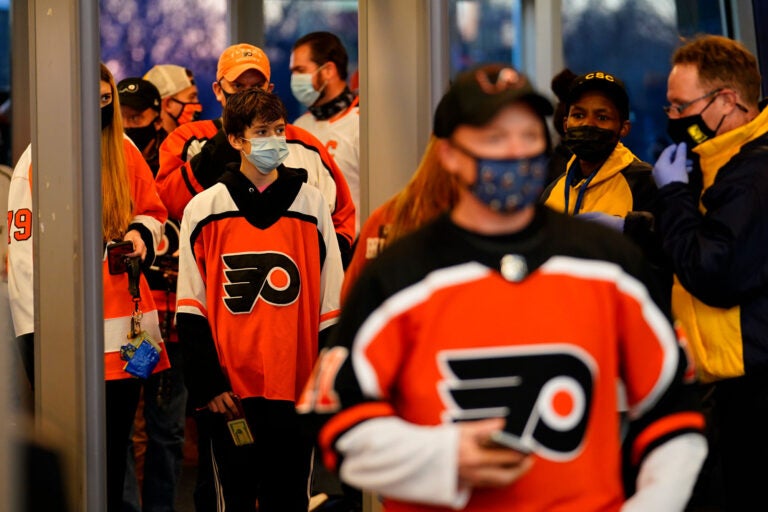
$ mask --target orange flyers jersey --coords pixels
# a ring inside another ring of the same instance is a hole
[[[506,417],[502,438],[517,448],[534,453],[533,469],[508,487],[472,490],[465,511],[618,511],[624,502],[617,382],[624,383],[629,410],[633,462],[636,466],[651,449],[678,435],[702,430],[703,418],[694,408],[691,387],[682,380],[688,363],[665,313],[654,300],[656,291],[645,286],[648,272],[637,249],[619,235],[539,207],[532,224],[521,232],[504,236],[482,236],[460,229],[445,216],[393,244],[364,270],[350,293],[337,330],[297,408],[320,421],[319,440],[327,465],[354,464],[350,457],[365,455],[345,452],[350,440],[364,432],[375,437],[379,420],[393,415],[413,425],[435,426],[490,417]],[[446,509],[391,499],[385,501],[386,511],[433,511]],[[374,468],[384,476],[387,472],[387,454]],[[435,446],[435,453],[458,449],[457,445]],[[420,497],[428,501],[432,491],[428,483]],[[431,461],[418,459],[427,472]]]
[[[343,273],[339,251],[330,216],[321,194],[303,182],[303,175],[280,166],[278,179],[260,193],[240,172],[229,172],[215,185],[194,198],[184,212],[181,230],[179,278],[177,292],[177,319],[180,341],[188,352],[213,342],[217,361],[198,356],[188,368],[204,386],[222,372],[232,391],[241,396],[296,401],[318,355],[318,333],[336,322],[339,311],[339,295]],[[190,324],[199,325],[198,318],[207,320],[192,336],[185,336]],[[221,390],[205,390],[205,402]]]
[[[157,192],[153,175],[140,152],[126,137],[123,144],[133,205],[133,218],[128,230],[137,229],[141,234],[148,249],[147,260],[154,260],[155,250],[160,243],[167,215],[167,211]],[[128,289],[128,274],[110,275],[106,256],[103,262],[104,290],[105,342],[105,376],[106,380],[129,378],[134,378],[122,369],[125,363],[120,357],[119,348],[126,343],[126,336],[130,329],[130,321],[133,310],[133,301]],[[139,306],[142,312],[141,327],[155,340],[162,344],[157,311],[147,280],[142,272],[140,276],[140,293],[141,299]],[[170,367],[167,353],[163,349],[160,361],[154,371],[156,372]]]
[[[9,217],[12,260],[19,263],[19,272],[15,272],[13,286],[9,287],[11,304],[14,310],[14,321],[20,334],[32,332],[34,315],[33,306],[31,212],[31,148],[28,148],[14,175],[9,200]],[[134,378],[122,369],[126,363],[120,357],[119,350],[127,341],[134,304],[128,289],[128,274],[110,275],[105,250],[102,264],[104,307],[105,380]],[[157,193],[152,174],[138,149],[125,137],[123,143],[133,208],[133,218],[128,229],[139,230],[147,247],[147,258],[151,260],[159,242],[167,213]],[[142,273],[140,284],[141,301],[139,306],[143,314],[140,327],[162,346],[156,308],[147,282]],[[168,355],[163,351],[155,371],[160,371],[169,367]],[[22,212],[29,212],[30,223],[24,220],[27,214]]]
[[[160,168],[156,178],[159,194],[168,208],[170,217],[180,219],[184,209],[191,198],[204,189],[195,173],[193,158],[199,154],[205,144],[216,136],[221,126],[219,121],[205,120],[183,124],[169,134],[160,147]],[[355,209],[348,186],[336,163],[323,146],[321,142],[304,129],[288,124],[285,133],[290,153],[283,165],[289,168],[297,168],[306,170],[308,183],[320,190],[332,215],[335,231],[351,246],[355,233]]]

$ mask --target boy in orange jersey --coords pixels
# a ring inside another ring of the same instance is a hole
[[[228,167],[237,167],[240,162],[239,154],[228,143],[220,119],[195,121],[182,125],[168,135],[160,149],[160,168],[156,178],[159,195],[168,209],[170,218],[179,219],[186,205],[193,196],[216,183]],[[346,180],[333,159],[320,141],[306,130],[286,123],[285,135],[289,152],[284,163],[286,168],[303,169],[307,183],[318,188],[326,199],[326,205],[331,213],[342,257],[347,261],[355,234],[355,209]],[[236,44],[225,49],[218,61],[216,80],[212,85],[213,93],[224,108],[230,96],[239,91],[253,87],[272,92],[274,85],[270,82],[271,70],[269,61],[263,50],[248,44]]]
[[[285,109],[278,97],[257,87],[231,95],[224,110],[223,125],[229,143],[241,156],[240,169],[225,173],[218,183],[194,197],[187,206],[182,219],[177,297],[177,328],[185,356],[184,371],[192,405],[211,414],[211,447],[219,497],[230,510],[252,511],[257,499],[260,511],[307,511],[312,439],[301,431],[294,405],[317,357],[320,336],[336,322],[343,271],[331,217],[321,192],[305,183],[305,174],[282,165],[288,151],[285,138]]]
[[[689,369],[645,260],[633,244],[612,230],[558,213],[536,203],[547,176],[546,117],[553,112],[549,101],[534,92],[526,78],[506,65],[485,65],[460,74],[438,105],[433,126],[441,167],[459,182],[459,199],[451,211],[392,244],[365,268],[350,292],[331,345],[325,350],[297,408],[317,424],[325,463],[351,485],[381,493],[387,512],[433,512],[460,509],[468,512],[597,511],[683,510],[707,450],[701,430],[704,422],[685,377]],[[639,467],[636,493],[627,500],[623,490],[620,420],[617,410],[619,380],[624,384],[631,421],[628,436],[633,466]]]

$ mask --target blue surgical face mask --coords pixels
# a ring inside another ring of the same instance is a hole
[[[250,144],[250,153],[243,153],[247,160],[263,174],[266,175],[283,163],[287,157],[289,152],[285,137],[273,136],[266,137],[246,139]]]
[[[477,176],[474,184],[470,185],[469,189],[476,197],[494,211],[507,213],[516,211],[537,202],[543,189],[546,178],[549,157],[544,153],[531,158],[513,159],[497,159],[481,158],[454,144],[458,149],[476,160],[477,170]]]
[[[324,66],[321,66],[313,72],[307,73],[293,73],[291,76],[290,86],[293,94],[300,103],[307,107],[312,106],[319,98],[326,84],[323,84],[320,90],[315,90],[313,84],[313,76]]]

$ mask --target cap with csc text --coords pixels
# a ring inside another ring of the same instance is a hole
[[[117,84],[117,88],[120,104],[137,110],[142,112],[149,108],[160,111],[160,95],[156,87],[150,82],[141,78],[135,77],[130,77],[122,80]]]
[[[598,91],[603,93],[613,102],[620,114],[622,119],[628,119],[629,115],[629,98],[624,84],[617,76],[601,71],[594,71],[576,77],[571,84],[567,96],[566,101],[568,109],[574,103],[587,91]]]
[[[191,72],[181,66],[170,64],[154,65],[144,76],[143,78],[155,85],[163,99],[178,93],[187,88],[195,85],[195,81],[191,76]]]
[[[487,64],[463,72],[458,75],[440,101],[435,112],[433,124],[434,135],[440,138],[448,138],[459,125],[482,126],[495,117],[504,106],[515,102],[525,102],[539,115],[543,117],[553,114],[553,107],[549,100],[536,92],[525,75],[504,64]]]
[[[224,50],[219,59],[217,69],[217,81],[225,78],[229,81],[234,81],[244,72],[250,69],[254,69],[262,73],[268,82],[270,79],[270,63],[265,53],[260,49],[252,45],[243,43],[231,46]]]

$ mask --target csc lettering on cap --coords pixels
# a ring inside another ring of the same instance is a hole
[[[610,74],[602,72],[593,72],[585,75],[585,80],[598,79],[604,80],[612,82],[616,82],[614,76]]]

